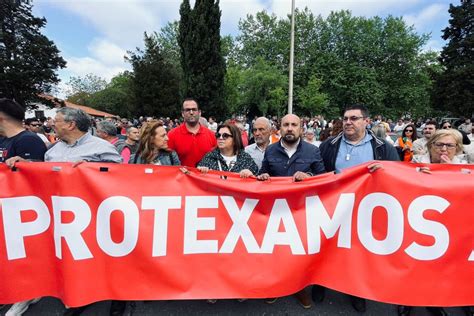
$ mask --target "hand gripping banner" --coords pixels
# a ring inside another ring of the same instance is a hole
[[[65,163],[20,163],[15,171],[0,165],[0,303],[10,303],[41,296],[55,296],[71,307],[108,299],[133,300],[155,300],[220,298],[262,298],[289,295],[311,284],[319,284],[335,290],[378,301],[407,305],[440,306],[474,305],[474,202],[474,166],[430,165],[433,174],[418,173],[415,164],[383,162],[383,168],[369,174],[366,163],[337,175],[330,173],[293,183],[291,178],[272,178],[264,183],[253,179],[240,179],[237,174],[212,172],[204,175],[193,169],[186,173],[175,167],[86,163],[75,167]]]

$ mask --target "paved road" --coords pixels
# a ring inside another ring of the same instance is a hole
[[[280,299],[275,303],[271,305],[266,304],[261,300],[248,300],[241,303],[235,300],[222,300],[213,305],[211,305],[202,300],[194,301],[167,301],[137,302],[133,315],[315,315],[330,316],[337,315],[344,316],[357,315],[372,316],[397,315],[396,308],[392,305],[369,301],[367,305],[367,312],[363,314],[358,313],[352,309],[347,297],[339,293],[332,291],[328,291],[324,302],[314,306],[310,309],[306,310],[299,305],[294,297],[287,297]],[[52,298],[45,298],[31,307],[24,315],[47,316],[57,315],[60,316],[64,312],[64,308],[62,304],[58,299]],[[107,315],[109,310],[110,302],[99,302],[89,307],[82,315],[86,316],[97,315]],[[446,310],[450,316],[463,316],[464,314],[460,308],[448,308]],[[430,314],[423,308],[415,308],[411,314],[413,316],[429,316]],[[1,310],[0,315],[4,315],[9,306]],[[126,315],[130,315],[130,307],[127,307]]]

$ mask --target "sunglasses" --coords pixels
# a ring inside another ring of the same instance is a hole
[[[447,125],[443,126],[443,129],[449,129],[452,127],[450,126],[445,126]]]
[[[223,138],[221,139],[227,140],[228,138],[232,138],[232,135],[227,133],[217,133],[215,134],[216,138],[216,139]]]
[[[30,124],[30,126],[37,127],[41,126],[41,124]]]
[[[405,130],[405,132],[408,132],[413,133],[413,130],[409,129],[411,130]]]

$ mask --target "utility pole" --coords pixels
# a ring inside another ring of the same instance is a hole
[[[290,38],[291,36],[290,45],[290,54],[289,75],[289,80],[288,101],[288,114],[292,114],[293,112],[293,79],[294,57],[294,41],[295,19],[295,0],[292,0],[291,19],[291,29]]]

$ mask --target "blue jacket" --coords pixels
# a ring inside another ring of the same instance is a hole
[[[260,169],[259,174],[267,173],[271,176],[293,176],[298,171],[304,172],[313,175],[324,173],[325,171],[319,148],[300,139],[296,152],[290,159],[281,144],[281,141],[273,144],[268,147],[265,152],[262,164],[262,168]]]
[[[400,161],[398,154],[394,146],[390,144],[385,140],[378,138],[374,134],[370,129],[366,131],[373,137],[371,141],[372,148],[373,152],[374,160]],[[342,137],[342,131],[340,134],[334,137],[331,137],[324,141],[320,146],[321,151],[324,162],[325,167],[327,171],[334,171],[338,151],[341,143]]]

